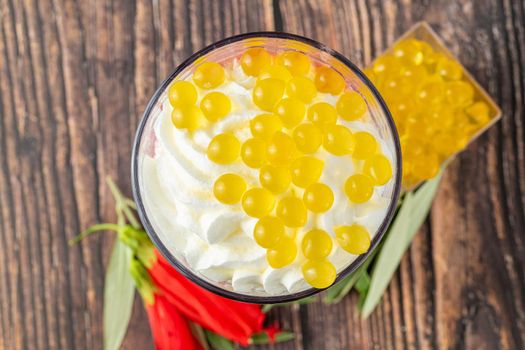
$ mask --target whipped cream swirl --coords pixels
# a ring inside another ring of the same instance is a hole
[[[172,108],[166,96],[161,99],[162,110],[154,122],[153,132],[155,139],[154,152],[144,157],[142,165],[142,191],[148,216],[156,232],[170,251],[189,266],[194,272],[222,287],[241,293],[255,295],[280,295],[294,293],[310,288],[302,276],[301,265],[305,260],[300,250],[294,263],[278,270],[271,268],[266,261],[266,251],[254,242],[252,233],[257,220],[246,215],[239,204],[223,205],[214,198],[212,190],[215,180],[224,173],[237,173],[245,179],[248,187],[259,186],[258,169],[251,169],[239,161],[229,165],[215,164],[206,157],[207,145],[215,135],[224,132],[231,132],[242,142],[251,137],[249,120],[263,112],[252,103],[251,92],[256,80],[245,75],[239,65],[235,61],[226,82],[214,91],[224,92],[232,100],[232,110],[224,119],[191,133],[174,127],[170,117]],[[389,202],[385,189],[387,185],[375,188],[373,196],[367,203],[356,205],[349,202],[344,192],[344,183],[361,165],[350,157],[337,157],[321,149],[314,156],[324,161],[324,170],[320,181],[330,187],[335,195],[332,208],[325,213],[317,214],[309,212],[307,225],[294,231],[298,248],[304,234],[313,228],[321,228],[335,238],[334,227],[356,223],[365,226],[373,238],[386,214]],[[376,137],[384,155],[392,161],[392,154],[367,115],[363,120],[354,122],[339,121],[353,131],[367,131]],[[339,272],[358,257],[341,249],[335,241],[329,258]],[[323,101],[335,105],[337,97],[319,93],[312,103]],[[198,104],[205,93],[200,91]],[[302,197],[302,190],[297,189],[296,193]]]

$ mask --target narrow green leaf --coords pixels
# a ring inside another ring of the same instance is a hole
[[[68,242],[70,246],[71,246],[77,243],[88,236],[96,232],[103,231],[114,231],[118,232],[119,228],[120,228],[119,225],[108,223],[103,223],[101,224],[96,224],[91,226],[72,239]]]
[[[137,209],[137,207],[135,203],[132,199],[128,198],[124,198],[124,203],[131,208],[135,210]]]
[[[213,332],[206,330],[204,330],[205,333],[209,343],[214,350],[234,350],[234,347],[233,342]]]
[[[358,281],[356,282],[355,287],[357,291],[361,294],[366,294],[367,290],[368,291],[370,284],[370,278],[369,274],[365,271],[366,272],[362,273]]]
[[[117,239],[114,244],[105,277],[104,294],[103,325],[103,346],[104,350],[118,350],[126,333],[129,321],[131,316],[135,290],[133,281],[128,271],[128,264],[132,254],[129,248]]]
[[[276,334],[275,337],[274,341],[277,342],[283,342],[292,340],[296,337],[295,336],[293,332],[280,332]]]
[[[368,317],[380,300],[399,264],[403,255],[408,248],[414,236],[427,216],[440,181],[443,170],[434,178],[427,181],[414,192],[407,193],[388,232],[374,265],[371,275],[370,286],[362,307],[362,318]]]
[[[367,295],[370,285],[370,277],[368,273],[369,272],[364,271],[361,275],[358,281],[356,282],[355,287],[359,294],[358,307],[361,310]]]
[[[275,305],[276,304],[266,304],[262,306],[261,311],[264,313],[268,313]]]
[[[130,203],[134,203],[132,200],[125,197],[111,178],[107,176],[106,181],[115,200],[116,204],[116,210],[119,215],[123,214],[128,221],[135,229],[139,229],[141,226],[130,208]]]
[[[193,322],[188,320],[188,324],[192,333],[204,350],[209,350],[209,347],[204,330],[201,326]]]
[[[258,345],[271,343],[271,341],[267,333],[265,332],[261,332],[259,333],[253,334],[250,339],[250,344],[258,344]],[[276,333],[273,342],[277,343],[280,342],[288,341],[294,339],[294,333],[290,332],[283,331],[283,332]]]

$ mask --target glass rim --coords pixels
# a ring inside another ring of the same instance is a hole
[[[194,53],[180,64],[159,86],[148,103],[139,123],[133,143],[131,158],[132,193],[137,206],[138,215],[148,235],[164,258],[168,260],[173,267],[192,282],[205,289],[221,296],[238,301],[257,304],[274,304],[295,301],[318,293],[336,284],[353,272],[357,270],[376,248],[384,236],[395,213],[401,189],[402,164],[399,137],[395,124],[386,103],[372,83],[358,67],[343,55],[321,43],[309,38],[284,32],[269,32],[261,31],[235,35],[218,41]],[[204,55],[218,48],[247,39],[253,39],[260,38],[265,39],[270,38],[294,40],[310,46],[327,53],[349,68],[371,92],[376,100],[386,119],[388,127],[393,137],[396,162],[395,180],[392,199],[385,216],[375,235],[367,252],[359,256],[340,272],[331,286],[324,289],[319,289],[312,287],[302,291],[285,295],[265,296],[250,295],[224,289],[211,283],[195,274],[191,269],[185,266],[169,251],[155,231],[146,213],[143,199],[139,189],[138,166],[139,150],[145,126],[151,115],[152,110],[167,87],[185,68]]]

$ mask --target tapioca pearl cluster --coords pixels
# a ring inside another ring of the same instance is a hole
[[[232,107],[230,98],[223,93],[215,91],[209,92],[205,90],[217,88],[225,82],[226,78],[225,70],[220,64],[213,62],[204,62],[195,69],[192,78],[193,84],[189,81],[177,81],[172,84],[168,91],[168,96],[170,103],[173,108],[171,116],[172,122],[178,129],[185,129],[189,131],[194,131],[208,123],[213,123],[223,118],[230,112]],[[203,95],[198,106],[197,103],[199,94],[198,87]]]
[[[260,178],[262,186],[277,194],[285,192],[290,183],[304,190],[302,201],[294,195],[284,197],[278,204],[276,211],[276,219],[281,219],[282,227],[300,227],[306,223],[309,211],[314,214],[328,211],[333,204],[334,197],[331,188],[319,182],[324,166],[323,161],[313,156],[322,146],[327,151],[338,156],[351,155],[356,150],[356,159],[367,164],[360,177],[369,180],[365,189],[359,181],[353,190],[369,193],[375,185],[384,185],[392,175],[390,163],[384,155],[378,153],[379,148],[375,139],[371,134],[362,132],[355,135],[346,127],[337,123],[338,118],[348,121],[358,120],[367,112],[366,103],[357,92],[351,91],[341,94],[335,107],[325,102],[310,103],[319,92],[340,94],[344,83],[338,74],[326,67],[321,67],[317,72],[315,82],[304,76],[295,76],[291,80],[289,75],[281,75],[286,84],[282,84],[276,76],[268,78],[275,80],[265,81],[259,78],[253,94],[254,103],[260,108],[270,112],[273,107],[274,114],[264,114],[255,118],[251,129],[254,136],[263,134],[266,140],[270,140],[266,153],[271,165],[261,169]],[[321,244],[307,245],[313,234],[332,240],[329,234],[321,230],[314,230],[312,234],[306,234],[302,240],[304,247],[314,247],[302,251],[307,261],[303,266],[303,275],[310,284],[318,288],[323,288],[333,283],[336,273],[332,264],[326,259],[331,250],[332,244],[326,254],[311,254],[310,249],[323,249]],[[262,230],[265,224],[261,220],[255,234],[260,242],[261,232],[271,236],[266,240],[278,247],[274,249],[267,244],[260,245],[269,249],[268,259],[271,266],[276,267],[281,266],[284,261],[292,262],[297,249],[284,250],[284,245],[277,245],[271,230]],[[367,244],[359,236],[351,235],[352,244]],[[359,203],[367,201],[371,197],[354,199],[353,192],[349,199]],[[345,244],[343,248],[355,252],[351,245]],[[284,258],[278,263],[274,262],[276,257]],[[269,127],[265,128],[262,120],[266,120]],[[285,170],[288,166],[292,176]],[[271,130],[264,134],[260,130]],[[291,140],[286,134],[293,136]],[[285,86],[284,93],[281,86]]]
[[[464,75],[460,63],[435,50],[426,42],[414,39],[404,39],[396,44],[391,51],[377,58],[365,72],[384,97],[393,116],[400,136],[403,158],[403,186],[409,188],[421,181],[432,178],[438,173],[441,163],[451,155],[465,147],[471,137],[491,120],[489,108],[475,88]]]
[[[240,58],[240,64],[245,74],[257,78],[252,93],[253,102],[262,112],[250,120],[251,137],[242,143],[231,133],[226,132],[215,135],[207,147],[207,157],[215,163],[225,165],[241,161],[248,167],[259,170],[259,186],[248,188],[244,179],[239,174],[227,173],[217,178],[213,187],[213,194],[218,201],[226,205],[240,205],[247,215],[258,219],[252,234],[256,243],[267,250],[267,261],[272,268],[282,268],[294,262],[300,250],[306,261],[302,267],[304,279],[316,288],[324,288],[332,284],[336,276],[335,268],[328,259],[333,246],[332,237],[322,229],[314,229],[306,233],[301,239],[300,249],[295,244],[297,231],[306,225],[309,215],[318,215],[330,210],[334,201],[334,194],[329,186],[319,181],[324,170],[324,162],[316,155],[321,149],[336,156],[353,157],[356,162],[361,163],[362,174],[356,174],[349,177],[345,185],[341,184],[352,203],[364,203],[370,198],[363,195],[373,191],[373,187],[388,182],[392,174],[389,160],[381,154],[375,138],[370,134],[362,132],[355,133],[337,121],[351,121],[361,119],[367,111],[367,106],[361,95],[353,91],[344,91],[344,80],[338,73],[325,66],[315,67],[306,55],[293,51],[286,51],[275,56],[261,48],[247,50]],[[222,66],[212,63],[208,68],[204,62],[195,70],[192,81],[203,91],[220,86],[226,78]],[[227,115],[231,107],[222,97],[214,96],[215,92],[210,92],[201,100],[200,109],[208,123],[213,123]],[[361,236],[347,234],[345,242],[336,237],[339,246],[350,252],[356,252],[349,246],[362,244]],[[188,81],[175,96],[182,102],[185,94],[193,88],[195,97],[189,96],[194,106],[198,96],[196,88]],[[325,102],[313,102],[319,92],[338,96],[335,107]],[[349,181],[358,175],[358,181]],[[202,71],[196,71],[203,66]]]

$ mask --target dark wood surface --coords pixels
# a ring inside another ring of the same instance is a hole
[[[312,37],[339,51],[363,66],[415,22],[426,19],[433,26],[447,44],[502,107],[503,119],[464,152],[447,170],[430,217],[410,248],[379,307],[368,320],[361,320],[356,309],[357,295],[351,295],[335,307],[321,304],[277,308],[269,316],[298,335],[294,341],[267,348],[286,349],[525,349],[525,3],[513,0],[413,1],[407,0],[301,1],[53,0],[0,0],[0,316],[0,349],[102,349],[102,301],[104,269],[113,237],[97,235],[70,249],[67,243],[77,232],[95,222],[115,220],[113,202],[103,179],[111,175],[128,194],[130,190],[130,150],[137,122],[156,86],[187,56],[213,41],[238,33],[261,30],[281,30]],[[124,349],[153,348],[144,309],[137,299]]]

